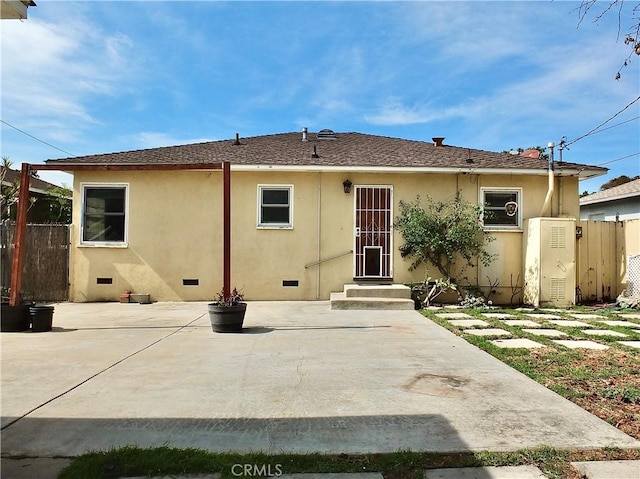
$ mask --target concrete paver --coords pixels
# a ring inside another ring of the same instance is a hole
[[[564,319],[554,320],[553,319],[546,322],[559,326],[566,327],[589,328],[595,327],[592,325],[581,321],[575,320],[568,320]]]
[[[528,349],[543,348],[547,346],[525,338],[515,338],[513,339],[499,339],[491,341],[494,345],[503,348],[524,348]]]
[[[627,346],[636,348],[640,349],[640,341],[616,341],[619,343]]]
[[[574,318],[579,320],[592,319],[597,319],[595,320],[603,319],[607,319],[607,317],[602,315],[587,313],[568,313],[568,315]]]
[[[510,320],[506,319],[504,320],[500,320],[504,323],[509,326],[523,327],[532,328],[538,328],[542,326],[541,324],[531,320],[516,320],[518,319]]]
[[[602,320],[604,321],[599,321],[599,322],[612,326],[618,326],[630,328],[640,328],[640,323],[636,323],[631,321],[619,320]]]
[[[69,456],[126,445],[192,447],[217,452],[232,451],[360,453],[406,450],[440,452],[493,450],[507,451],[544,444],[561,448],[640,447],[640,443],[414,311],[330,311],[328,302],[249,302],[244,334],[215,334],[211,330],[204,303],[156,303],[148,305],[109,303],[56,305],[53,333],[2,333],[1,405],[3,430],[1,434],[3,455]]]
[[[522,329],[523,332],[529,333],[535,335],[549,337],[560,337],[567,336],[567,334],[562,332],[555,329]]]
[[[483,329],[473,329],[463,330],[463,332],[469,334],[479,336],[511,336],[511,332],[498,328],[485,328]]]
[[[457,319],[467,319],[472,318],[474,317],[466,313],[460,312],[445,312],[443,313],[435,313],[436,316],[442,319],[448,319],[446,320]]]
[[[454,326],[463,327],[473,327],[471,326],[486,327],[490,324],[482,320],[476,319],[451,319],[447,321]]]
[[[609,349],[609,346],[603,344],[588,340],[552,340],[552,342],[566,347],[572,349],[583,349],[604,350]]]
[[[60,472],[71,463],[71,459],[59,458],[31,458],[13,459],[2,457],[0,460],[0,477],[10,479],[32,478],[35,479],[57,479]]]
[[[595,329],[591,330],[584,330],[583,333],[588,335],[599,336],[606,336],[625,337],[629,337],[627,336],[629,335],[618,332],[606,329]]]
[[[495,466],[479,467],[455,468],[429,469],[425,471],[424,479],[547,479],[538,467],[531,465],[523,465],[517,466],[499,467]]]
[[[640,313],[622,313],[618,315],[623,318],[632,319],[640,319]]]
[[[509,313],[481,313],[481,315],[488,318],[503,319],[515,318],[515,316]]]
[[[603,461],[581,462],[572,462],[571,465],[575,467],[587,479],[638,479],[640,476],[640,460],[632,461]]]
[[[535,313],[528,313],[524,315],[532,318],[548,320],[549,319],[560,319],[563,317],[562,316],[555,314]]]

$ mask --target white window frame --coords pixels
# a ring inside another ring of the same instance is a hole
[[[85,247],[99,247],[124,248],[128,248],[129,212],[129,183],[99,183],[93,182],[91,183],[81,183],[81,206],[80,217],[79,240],[79,245]],[[125,193],[125,204],[124,237],[123,241],[84,241],[85,213],[86,188],[123,188]]]
[[[291,184],[259,184],[257,187],[257,212],[256,221],[257,229],[293,229],[294,207],[294,186]],[[262,203],[262,192],[266,190],[288,190],[289,194],[289,219],[287,223],[261,223]]]
[[[479,201],[484,213],[485,197],[485,193],[516,193],[517,197],[517,205],[516,219],[517,225],[485,225],[483,220],[483,228],[488,231],[522,231],[522,221],[523,199],[523,189],[520,187],[481,187]]]

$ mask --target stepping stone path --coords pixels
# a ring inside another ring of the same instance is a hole
[[[563,332],[559,331],[555,329],[523,329],[521,331],[540,336],[551,337],[560,337],[567,336],[567,334]]]
[[[565,320],[559,319],[561,320],[548,320],[548,322],[559,326],[570,327],[586,328],[590,328],[594,327],[594,326],[587,323],[575,320]]]
[[[620,344],[631,347],[640,349],[640,341],[616,341]]]
[[[609,320],[607,321],[600,321],[598,322],[604,323],[611,326],[620,326],[630,328],[640,328],[640,324],[629,321],[613,320]]]
[[[595,319],[597,320],[602,319],[606,319],[606,317],[604,316],[599,315],[595,314],[572,313],[568,313],[568,315],[576,319],[580,320],[591,319]]]
[[[546,477],[538,467],[531,465],[523,465],[521,466],[506,466],[508,467],[494,466],[457,468],[429,469],[424,471],[424,479],[472,479],[476,478],[497,479],[546,479]]]
[[[545,319],[559,319],[563,316],[560,316],[552,314],[547,314],[529,313],[525,314],[525,315],[532,318]]]
[[[507,313],[481,313],[481,315],[488,318],[503,319],[509,318],[513,318],[515,317],[511,314]]]
[[[472,318],[474,317],[470,315],[462,312],[453,312],[451,313],[447,312],[445,313],[436,313],[435,315],[440,318],[449,320],[453,319]]]
[[[619,332],[613,331],[606,329],[595,329],[593,330],[583,330],[584,334],[598,336],[609,336],[624,337],[628,337],[628,335]]]
[[[518,339],[499,339],[491,341],[495,346],[503,348],[524,348],[528,349],[541,348],[545,348],[546,346],[531,340],[523,338]]]
[[[567,347],[571,349],[585,349],[604,350],[609,349],[609,346],[603,345],[603,344],[588,340],[551,340],[555,343]]]
[[[537,328],[541,327],[541,324],[531,320],[518,320],[516,319],[512,320],[508,320],[504,319],[506,320],[500,320],[504,323],[509,326]]]
[[[618,316],[628,319],[640,319],[640,313],[622,313]]]
[[[478,319],[454,319],[449,321],[449,323],[455,326],[462,327],[471,327],[475,326],[484,327],[489,326],[489,323]]]
[[[511,333],[505,330],[497,328],[487,328],[483,329],[476,329],[464,330],[463,333],[471,334],[477,336],[511,336]]]

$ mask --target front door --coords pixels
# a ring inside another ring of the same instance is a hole
[[[392,227],[393,217],[392,213],[393,197],[392,186],[355,186],[355,202],[354,279],[392,279]]]

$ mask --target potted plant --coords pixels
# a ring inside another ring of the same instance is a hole
[[[244,301],[244,295],[235,288],[230,294],[225,295],[224,290],[217,294],[214,302],[208,304],[208,309],[211,325],[214,332],[227,333],[231,333],[242,332],[242,328],[247,305]]]

